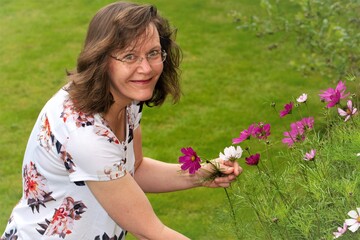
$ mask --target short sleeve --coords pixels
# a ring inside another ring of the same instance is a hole
[[[67,142],[64,146],[64,151],[68,159],[67,161],[69,166],[69,173],[70,180],[74,182],[91,180],[96,181],[105,181],[119,178],[125,175],[126,171],[126,155],[123,144],[119,143],[115,138],[111,136],[111,132],[103,126],[94,125],[90,127],[80,128],[70,134]]]
[[[105,181],[120,178],[127,172],[133,173],[135,160],[133,149],[133,132],[140,124],[142,113],[142,102],[134,102],[127,106],[127,141],[120,142],[109,128],[104,119],[98,113],[93,116],[70,111],[69,113],[63,115],[67,117],[66,122],[68,133],[66,139],[63,143],[61,153],[64,162],[69,173],[70,181],[76,182],[81,181]],[[67,110],[72,108],[64,108]]]

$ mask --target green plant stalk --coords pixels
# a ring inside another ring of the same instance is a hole
[[[229,194],[226,187],[225,189],[224,187],[225,194],[226,192],[227,199],[229,203],[230,208],[233,220],[234,225],[235,233],[238,239],[241,239],[239,235],[238,228],[237,220],[236,217],[233,205],[230,198]]]
[[[272,240],[271,232],[269,232],[267,227],[266,226],[266,225],[262,219],[260,213],[257,208],[257,204],[253,201],[248,194],[247,192],[245,195],[245,196],[250,204],[255,213],[256,216],[261,226],[266,234],[268,238]],[[257,200],[257,203],[260,204],[261,204],[261,201]]]
[[[268,177],[270,184],[274,186],[276,190],[280,197],[280,198],[285,206],[288,206],[289,205],[285,197],[280,190],[280,188],[275,180],[274,182],[272,178],[268,173],[268,170],[265,165],[263,165],[265,169],[265,171],[262,171],[261,170],[258,165],[257,166],[259,173],[260,175],[261,173],[262,172]],[[265,187],[265,184],[262,178],[262,181]],[[269,196],[269,192],[267,190],[267,192]]]

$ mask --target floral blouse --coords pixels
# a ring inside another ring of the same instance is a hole
[[[61,90],[49,100],[42,110],[30,136],[24,157],[22,174],[23,180],[23,196],[13,210],[5,231],[0,239],[9,239],[36,240],[40,239],[93,240],[116,240],[125,239],[126,231],[115,223],[97,201],[88,188],[85,181],[108,181],[122,177],[127,172],[134,175],[134,168],[133,131],[138,127],[141,119],[142,103],[134,102],[127,107],[126,115],[127,119],[126,138],[123,143],[118,140],[100,114],[91,115],[76,111],[65,89]]]

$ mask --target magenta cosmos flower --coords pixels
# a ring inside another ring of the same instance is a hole
[[[246,164],[251,165],[258,165],[258,164],[260,160],[260,154],[258,153],[255,154],[250,156],[246,158],[245,157]]]
[[[293,103],[291,102],[287,104],[286,103],[283,110],[281,111],[280,112],[280,117],[283,117],[289,114],[291,114],[293,107]]]
[[[249,139],[250,139],[251,136],[253,132],[254,126],[254,124],[252,124],[247,128],[249,129],[246,129],[241,132],[240,131],[240,136],[237,138],[233,138],[232,140],[233,144],[237,144]]]
[[[329,108],[333,107],[340,102],[340,99],[343,99],[347,97],[350,93],[345,93],[346,89],[345,83],[341,81],[339,81],[335,89],[331,88],[329,88],[326,90],[322,90],[322,92],[323,93],[319,94],[321,101],[327,102],[329,104],[325,107]]]
[[[338,112],[340,116],[345,117],[345,122],[349,120],[350,118],[351,117],[356,114],[357,110],[357,108],[353,108],[353,105],[351,100],[348,100],[347,103],[347,108],[344,110],[340,108],[338,108]]]
[[[256,124],[257,123],[252,124],[246,129],[241,132],[239,137],[237,138],[233,138],[232,141],[233,144],[237,144],[249,139],[250,139],[251,136],[255,137],[259,139],[266,140],[267,138],[270,134],[270,128],[271,128],[270,124],[266,124],[261,122]]]
[[[257,138],[259,139],[266,140],[267,138],[270,134],[270,128],[271,128],[270,124],[265,124],[261,122],[256,125],[254,125],[252,135]]]
[[[181,151],[184,155],[179,157],[179,163],[181,163],[181,169],[185,171],[186,170],[188,170],[190,174],[195,174],[195,173],[201,166],[200,164],[201,160],[197,155],[195,151],[190,147],[186,148],[182,148]]]

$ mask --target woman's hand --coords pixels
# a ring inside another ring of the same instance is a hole
[[[225,187],[225,188],[230,186],[232,182],[236,181],[237,177],[240,175],[243,170],[236,161],[232,162],[233,161],[225,161],[221,159],[217,159],[211,160],[211,161],[207,163],[202,168],[205,170],[200,171],[199,176],[200,174],[199,178],[209,178],[209,180],[207,181],[203,181],[202,184],[203,186],[215,188],[218,187]],[[215,174],[217,175],[214,179],[211,174]]]

